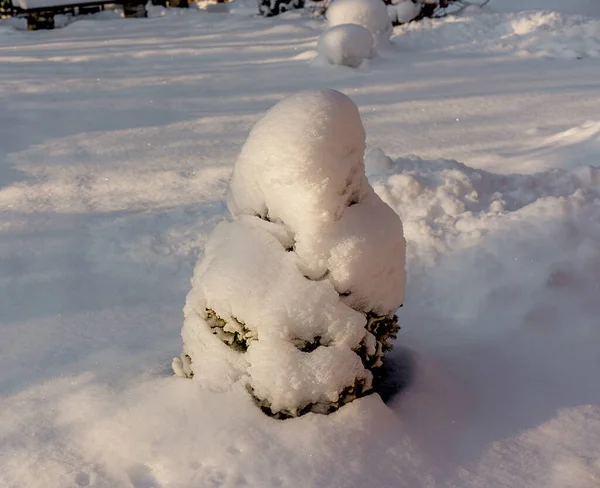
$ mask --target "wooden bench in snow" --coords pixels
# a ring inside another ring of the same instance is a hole
[[[123,6],[124,17],[147,17],[147,12],[145,6],[146,0],[84,0],[80,1],[74,0],[12,0],[12,5],[13,15],[26,15],[28,28],[30,30],[47,29],[54,29],[54,16],[58,14],[76,14],[80,15],[99,12],[104,9],[105,5],[114,4]]]

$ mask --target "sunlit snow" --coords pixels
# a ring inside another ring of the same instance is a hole
[[[596,1],[493,0],[483,9],[468,9],[459,16],[395,27],[389,48],[356,69],[313,62],[326,21],[297,11],[269,19],[253,17],[256,6],[236,0],[228,14],[155,8],[148,19],[120,19],[108,12],[78,20],[53,31],[26,32],[10,19],[0,23],[0,488],[190,488],[223,487],[590,488],[600,485],[600,87],[600,19]],[[397,311],[402,328],[388,362],[391,373],[388,391],[356,400],[329,416],[310,414],[284,422],[264,416],[235,377],[235,369],[219,369],[224,381],[207,383],[173,376],[170,359],[180,353],[184,306],[195,264],[202,258],[208,237],[228,214],[226,194],[234,165],[253,125],[277,102],[300,90],[329,88],[345,93],[359,108],[367,137],[365,170],[376,194],[402,218],[407,245],[405,306]]]

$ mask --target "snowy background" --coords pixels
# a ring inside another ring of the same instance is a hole
[[[391,48],[356,69],[313,63],[324,22],[296,12],[271,19],[255,18],[247,6],[233,4],[230,14],[153,9],[150,19],[118,19],[106,13],[51,31],[29,32],[15,29],[9,20],[0,21],[0,486],[8,488],[109,488],[304,487],[591,488],[600,485],[600,1],[493,0],[484,10],[475,9],[441,21],[425,21],[394,29]],[[375,395],[356,401],[328,417],[312,415],[283,422],[264,417],[241,387],[225,392],[208,391],[193,381],[172,377],[169,360],[180,352],[183,306],[193,269],[209,234],[226,213],[225,193],[234,161],[253,124],[279,99],[301,89],[330,87],[344,92],[358,105],[368,136],[367,170],[374,189],[403,219],[407,244],[408,283],[396,349],[390,354],[402,392],[385,404]]]

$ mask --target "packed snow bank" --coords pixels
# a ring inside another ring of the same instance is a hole
[[[383,47],[387,45],[392,31],[392,24],[385,5],[381,0],[334,0],[328,8],[326,16],[330,27],[347,24],[357,24],[369,30],[373,36],[377,47]]]
[[[172,362],[177,375],[192,377],[211,389],[226,389],[242,378],[262,409],[283,418],[309,412],[328,413],[372,390],[372,370],[381,367],[383,352],[389,348],[397,330],[395,311],[403,303],[405,275],[405,245],[401,220],[375,193],[366,179],[364,165],[365,133],[356,105],[343,94],[332,89],[298,93],[279,102],[254,126],[236,162],[230,185],[229,205],[234,221],[220,223],[207,243],[203,260],[198,264],[186,302],[182,356]]]
[[[330,63],[336,65],[340,65],[355,68],[360,66],[364,60],[372,56],[373,51],[374,41],[372,34],[365,28],[357,24],[342,24],[328,29],[321,34],[318,41],[318,52],[320,57]]]
[[[600,16],[600,3],[596,0],[492,0],[486,7],[487,11],[502,12],[517,12],[539,10],[556,12],[568,15]]]
[[[516,14],[490,14],[468,15],[432,21],[428,20],[405,25],[398,28],[395,40],[402,48],[419,51],[435,50],[442,51],[449,51],[457,49],[498,53],[514,53],[521,56],[529,56],[559,58],[600,58],[600,19],[580,17],[570,17],[554,12],[523,12]]]

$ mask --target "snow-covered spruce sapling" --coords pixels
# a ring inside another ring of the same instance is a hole
[[[227,202],[233,219],[219,223],[207,242],[203,258],[196,267],[184,310],[183,354],[172,361],[175,373],[193,378],[208,388],[222,390],[242,380],[258,405],[268,414],[281,419],[310,412],[329,413],[349,402],[372,391],[374,376],[399,329],[395,312],[403,300],[405,277],[405,243],[400,217],[377,196],[366,179],[364,165],[365,133],[357,108],[347,96],[332,90],[302,92],[280,101],[254,126],[235,164]]]

